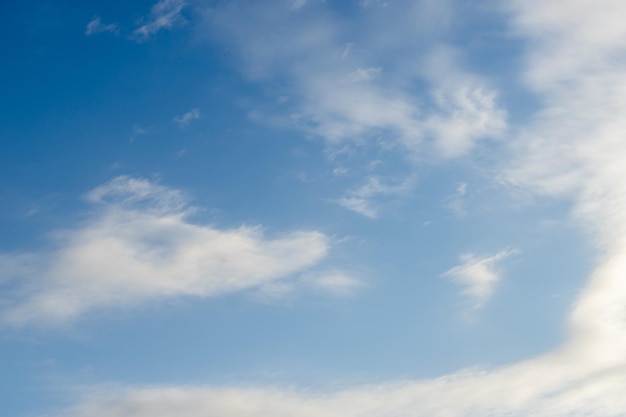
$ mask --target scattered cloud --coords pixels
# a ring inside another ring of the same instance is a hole
[[[339,296],[349,296],[353,294],[364,285],[362,281],[354,276],[343,271],[337,270],[330,270],[321,272],[307,274],[303,279],[303,283],[320,291]]]
[[[346,167],[340,166],[338,167],[333,168],[332,172],[333,176],[339,177],[344,176],[348,174],[348,170]]]
[[[451,212],[455,217],[459,218],[463,218],[468,215],[467,208],[466,196],[467,192],[467,183],[461,182],[457,186],[454,194],[447,199],[448,200],[445,204],[445,208]]]
[[[86,36],[90,36],[94,34],[106,32],[112,33],[119,36],[119,28],[115,23],[107,24],[103,24],[100,17],[96,16],[87,24],[85,34]]]
[[[393,185],[383,184],[379,178],[375,176],[369,176],[365,184],[355,189],[348,191],[345,196],[338,200],[338,204],[343,207],[369,218],[374,219],[378,217],[380,198],[386,196],[401,195],[409,191],[413,182],[412,177],[400,183]]]
[[[195,108],[180,116],[175,117],[174,120],[180,127],[186,127],[192,122],[190,121],[196,120],[201,118],[200,110],[197,108]]]
[[[150,130],[137,124],[132,125],[131,134],[129,137],[129,141],[132,143],[140,136],[146,135],[151,132],[150,131]]]
[[[267,115],[258,120],[275,120],[281,117],[285,124],[324,138],[329,145],[336,146],[347,141],[374,142],[382,133],[412,157],[427,152],[447,158],[465,155],[481,140],[500,136],[507,126],[506,114],[497,103],[497,93],[480,77],[463,70],[461,53],[441,42],[430,42],[440,34],[450,18],[450,10],[439,2],[425,1],[413,2],[401,1],[394,7],[366,8],[354,15],[347,34],[345,26],[327,9],[309,8],[297,15],[283,3],[241,6],[239,2],[213,7],[205,15],[204,29],[214,37],[230,45],[241,58],[241,71],[255,81],[279,81],[290,93],[289,105],[281,108],[282,115]],[[416,83],[426,85],[425,92],[416,92],[412,88]]]
[[[2,301],[0,317],[5,324],[54,323],[68,322],[94,310],[135,306],[151,300],[185,296],[210,297],[232,292],[258,288],[301,272],[321,261],[329,250],[329,239],[321,233],[313,231],[294,231],[275,238],[267,238],[260,227],[243,226],[232,229],[220,229],[214,226],[193,224],[188,218],[194,211],[183,192],[140,179],[121,176],[89,192],[85,198],[94,207],[87,221],[76,229],[56,231],[53,248],[38,253],[3,254],[0,258],[1,276],[8,277],[19,287]]]
[[[503,250],[494,255],[481,257],[471,253],[460,255],[461,264],[450,269],[441,275],[451,279],[463,288],[463,293],[471,299],[474,303],[473,308],[481,308],[493,294],[496,286],[502,278],[497,269],[498,263],[511,255],[518,253],[518,250]]]
[[[144,42],[163,29],[171,29],[177,26],[183,25],[187,22],[182,15],[182,11],[187,5],[186,0],[161,0],[153,5],[149,15],[137,29],[133,33],[133,38],[139,42]]]

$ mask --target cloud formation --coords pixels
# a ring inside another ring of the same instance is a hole
[[[245,226],[232,229],[220,229],[214,226],[193,224],[188,219],[193,210],[183,193],[142,179],[119,177],[91,191],[86,198],[95,208],[86,222],[76,229],[55,232],[54,249],[36,253],[4,254],[0,257],[1,276],[18,287],[3,300],[0,316],[4,323],[17,325],[29,323],[64,323],[96,309],[134,306],[152,300],[185,296],[208,297],[260,287],[303,271],[321,261],[329,251],[329,239],[321,233],[313,231],[293,231],[272,239],[265,237],[261,228]]]
[[[493,255],[480,257],[470,253],[461,255],[461,264],[450,269],[441,275],[451,279],[463,288],[463,293],[471,299],[474,303],[473,308],[481,308],[493,294],[496,286],[501,279],[501,275],[498,273],[497,268],[498,263],[513,254],[518,252],[515,250],[504,250]]]
[[[161,0],[153,5],[149,15],[138,28],[133,31],[133,38],[139,42],[144,42],[163,29],[171,29],[177,26],[183,25],[187,22],[182,15],[182,11],[187,5],[186,0]]]
[[[103,24],[100,17],[96,17],[87,24],[85,32],[85,36],[90,36],[94,34],[106,32],[112,33],[119,36],[119,28],[115,23],[108,24]]]
[[[434,42],[451,17],[447,1],[403,1],[385,4],[363,4],[362,10],[351,16],[352,22],[349,26],[322,4],[295,10],[285,2],[255,3],[234,1],[212,7],[204,12],[204,30],[220,41],[232,46],[240,60],[240,70],[252,80],[277,82],[290,92],[290,104],[281,108],[282,114],[265,114],[262,119],[277,120],[283,124],[324,138],[331,145],[348,141],[364,143],[383,135],[404,151],[413,156],[426,152],[444,158],[466,155],[479,141],[500,136],[507,127],[506,114],[497,101],[497,93],[479,76],[462,69],[462,56],[458,51],[442,42]],[[422,92],[415,89],[415,85],[426,85]]]
[[[374,219],[378,217],[379,207],[379,201],[382,197],[386,197],[403,194],[409,191],[412,184],[412,177],[400,183],[392,185],[383,184],[379,178],[375,176],[371,176],[367,178],[366,183],[356,189],[350,190],[341,198],[338,200],[338,204],[343,207],[354,212],[369,218]]]
[[[503,179],[543,197],[565,198],[573,202],[573,218],[587,230],[598,251],[600,263],[575,306],[569,325],[580,338],[597,346],[599,355],[623,358],[626,350],[626,283],[623,278],[626,255],[626,170],[626,148],[623,144],[626,120],[626,30],[617,16],[626,12],[626,4],[618,0],[605,0],[600,3],[584,0],[573,2],[554,0],[548,2],[510,0],[507,4],[514,32],[526,38],[529,48],[523,75],[528,87],[540,97],[544,105],[531,123],[522,130],[511,144],[511,160],[503,170]]]
[[[333,392],[269,388],[171,387],[102,389],[72,410],[65,412],[64,416],[79,417],[162,417],[174,415],[189,417],[203,417],[209,415],[226,415],[234,417],[317,417],[335,416],[356,417],[388,417],[405,416],[428,417],[476,417],[508,415],[512,416],[565,417],[594,415],[604,417],[622,416],[626,403],[623,393],[626,388],[626,373],[623,368],[593,370],[586,362],[579,362],[583,357],[565,351],[552,355],[493,371],[474,369],[435,379],[410,382],[406,381],[341,389]]]
[[[626,281],[626,170],[623,137],[626,130],[626,27],[622,21],[626,6],[624,1],[502,0],[501,4],[508,10],[513,33],[527,41],[527,53],[523,75],[529,88],[541,100],[542,108],[528,125],[512,139],[511,154],[502,171],[502,180],[541,196],[569,198],[574,204],[574,217],[590,232],[599,254],[599,264],[573,306],[566,323],[567,337],[561,346],[543,355],[500,368],[464,370],[444,377],[419,381],[396,381],[384,384],[316,392],[279,388],[203,387],[131,387],[113,391],[104,389],[87,398],[69,414],[73,417],[107,417],[184,415],[190,417],[209,415],[293,417],[344,416],[392,417],[399,416],[455,417],[514,416],[561,417],[581,416],[620,417],[626,408]],[[369,84],[367,89],[337,93],[338,103],[329,103],[322,84],[317,96],[307,90],[304,75],[295,77],[311,110],[303,107],[303,119],[316,120],[313,128],[330,139],[361,133],[363,128],[390,126],[401,132],[414,132],[416,106],[392,88],[379,90]],[[494,279],[490,266],[505,255],[473,259],[456,271],[479,298],[488,295]],[[314,46],[322,39],[326,46],[337,46],[331,28],[295,41],[306,52],[307,40]],[[272,54],[265,49],[247,51],[257,64],[291,52],[291,45]],[[369,121],[367,117],[378,105],[394,109]],[[292,65],[296,73],[307,74],[307,69]],[[468,95],[456,86],[450,94]],[[455,152],[465,146],[456,144],[449,148]],[[338,56],[351,57],[349,48]],[[341,103],[346,94],[354,99]],[[368,7],[376,7],[376,2],[367,1]],[[452,130],[464,130],[462,123]]]
[[[174,120],[180,127],[184,127],[188,126],[191,122],[192,121],[201,118],[200,110],[197,108],[195,108],[191,110],[180,116],[175,116]]]

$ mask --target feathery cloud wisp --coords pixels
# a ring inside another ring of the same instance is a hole
[[[174,120],[180,127],[184,127],[188,126],[191,122],[192,121],[201,118],[200,110],[197,108],[195,108],[191,110],[180,116],[175,116]]]
[[[133,32],[133,38],[139,42],[144,42],[163,29],[171,29],[176,26],[187,23],[181,13],[187,5],[186,0],[161,0],[152,6],[149,16],[142,25]]]
[[[409,191],[414,179],[410,178],[398,184],[390,185],[382,183],[378,177],[374,176],[367,177],[366,183],[356,189],[350,190],[343,197],[338,200],[338,204],[343,207],[354,212],[371,219],[377,218],[379,210],[377,201],[382,196],[390,196],[403,194]]]

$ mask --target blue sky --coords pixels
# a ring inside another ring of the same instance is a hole
[[[25,417],[228,416],[238,417],[401,416],[621,416],[625,410],[626,370],[626,198],[623,136],[626,131],[625,4],[617,0],[488,0],[470,3],[452,0],[278,0],[256,1],[153,0],[132,2],[6,1],[0,5],[3,63],[0,67],[0,372],[0,402],[5,415]]]

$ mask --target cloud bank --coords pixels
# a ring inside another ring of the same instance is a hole
[[[3,322],[15,325],[30,323],[63,323],[97,309],[139,305],[150,300],[185,296],[208,297],[261,287],[305,270],[321,261],[328,254],[330,243],[328,237],[316,231],[293,231],[272,239],[265,237],[262,228],[244,226],[232,229],[222,229],[208,225],[198,225],[188,221],[193,208],[181,192],[142,179],[119,177],[91,191],[86,197],[94,207],[92,214],[78,229],[55,232],[54,248],[37,253],[3,254],[0,258],[0,271],[3,278],[16,285],[16,289],[3,300],[0,318]]]

